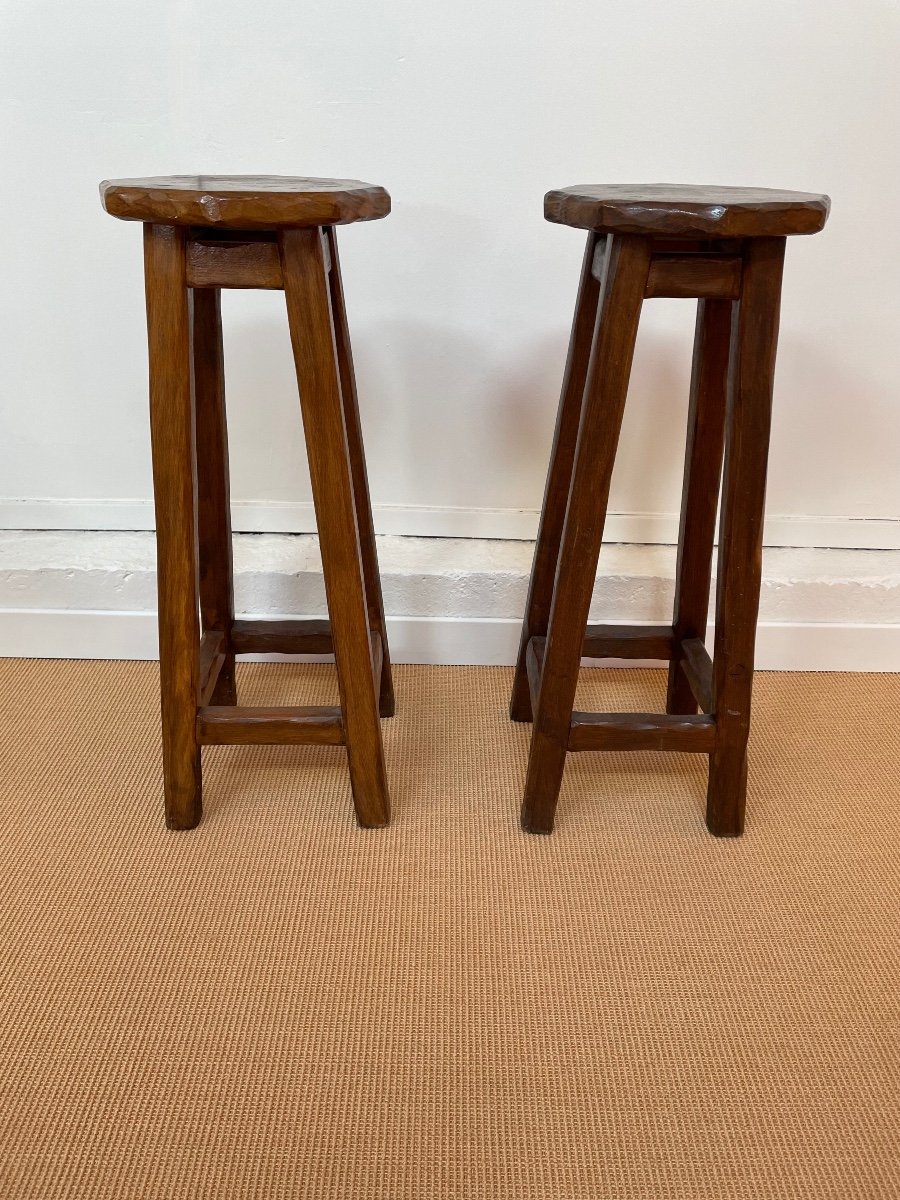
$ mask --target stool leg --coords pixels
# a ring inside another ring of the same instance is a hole
[[[379,688],[379,712],[382,717],[394,716],[395,701],[381,586],[356,385],[335,230],[329,226],[326,231],[331,261],[329,280],[333,322],[350,465],[370,628],[379,632],[383,651],[383,662]]]
[[[698,706],[686,676],[680,668],[682,657],[679,646],[686,639],[705,639],[710,592],[711,570],[723,453],[729,353],[733,306],[732,300],[701,300],[698,304],[690,398],[683,493],[679,534],[673,626],[675,645],[668,676],[667,712],[671,714],[697,714]]]
[[[716,629],[713,680],[717,728],[716,745],[711,758],[707,802],[707,824],[713,835],[738,836],[743,830],[747,774],[746,750],[749,731],[756,628],[760,587],[766,475],[785,238],[757,238],[745,242],[742,287],[732,338],[717,579]]]
[[[552,602],[521,817],[523,828],[530,832],[551,833],[563,772],[580,661],[601,543],[613,469],[629,379],[640,312],[649,270],[650,238],[617,236],[609,238],[597,327],[589,365]]]
[[[510,718],[515,721],[531,721],[533,716],[526,666],[527,647],[532,636],[546,636],[563,526],[570,486],[583,397],[596,321],[600,288],[592,270],[600,235],[591,232],[587,239],[558,412],[531,574],[510,705]]]
[[[224,635],[226,656],[210,701],[211,705],[236,705],[235,661],[231,640],[234,617],[232,545],[228,454],[220,296],[219,289],[193,290],[193,352],[197,458],[199,569],[200,606],[203,630],[220,630]]]
[[[188,829],[198,825],[202,813],[200,748],[195,734],[199,668],[199,638],[194,425],[191,386],[190,293],[187,288],[184,230],[171,226],[145,225],[145,272],[150,372],[150,407],[154,489],[156,506],[162,737],[166,824],[173,829]]]
[[[359,823],[367,827],[385,826],[389,819],[389,799],[378,715],[378,705],[352,478],[327,277],[324,234],[317,228],[282,231],[279,236],[285,294],[296,368],[340,692],[354,802]]]

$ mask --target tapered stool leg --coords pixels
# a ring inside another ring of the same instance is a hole
[[[683,492],[678,545],[674,613],[674,652],[668,674],[667,712],[671,714],[696,714],[698,706],[689,682],[681,667],[681,645],[686,638],[705,640],[709,601],[715,528],[723,454],[729,354],[733,306],[732,300],[700,300],[698,304],[690,398]]]
[[[606,241],[592,232],[587,239],[556,424],[531,574],[510,706],[510,718],[516,721],[531,721],[533,717],[526,663],[528,643],[533,636],[546,636],[563,527],[570,487],[583,397],[596,324],[600,286],[593,269],[598,248]]]
[[[150,409],[154,488],[156,504],[160,672],[166,825],[176,830],[196,827],[202,815],[200,750],[196,732],[199,667],[199,638],[194,419],[191,389],[190,293],[187,289],[184,230],[173,226],[145,225],[144,247],[150,374]]]
[[[216,630],[223,634],[225,658],[210,700],[211,705],[236,705],[235,659],[231,641],[234,620],[233,567],[228,453],[220,299],[220,291],[214,288],[202,288],[193,291],[193,350],[196,445],[203,448],[197,463],[199,574],[200,605],[203,631]]]
[[[280,231],[279,238],[284,287],[296,368],[340,692],[354,804],[360,825],[374,827],[388,824],[390,808],[378,715],[378,702],[351,469],[327,275],[324,233],[318,228]]]
[[[588,369],[569,496],[566,511],[533,728],[521,820],[523,828],[530,832],[551,833],[562,779],[579,668],[629,378],[641,306],[647,282],[650,260],[650,240],[643,237],[614,235],[608,241],[596,331]]]
[[[711,760],[707,799],[707,826],[718,836],[738,836],[743,830],[747,775],[747,743],[749,731],[755,642],[761,575],[765,489],[785,238],[759,237],[744,243],[742,289],[732,338],[717,575],[716,629],[713,674],[717,733]]]
[[[329,280],[334,332],[353,488],[370,628],[377,631],[381,639],[383,656],[379,695],[379,712],[382,717],[394,716],[395,701],[381,585],[357,393],[336,236],[332,226],[326,232],[331,261]]]

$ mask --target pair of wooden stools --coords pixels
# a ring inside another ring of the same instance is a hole
[[[715,835],[736,836],[743,830],[755,634],[759,598],[765,485],[785,237],[821,231],[830,205],[823,195],[733,188],[578,186],[546,195],[547,219],[589,231],[513,688],[511,718],[534,722],[521,822],[529,832],[551,832],[567,752],[585,750],[670,750],[710,755],[707,825]],[[115,217],[144,222],[152,450],[157,522],[161,691],[166,823],[173,829],[193,828],[201,818],[201,746],[213,744],[346,744],[356,814],[362,826],[384,826],[391,812],[378,717],[393,715],[394,697],[357,398],[334,226],[387,216],[391,199],[383,189],[354,181],[271,177],[176,177],[104,182],[103,205]],[[326,588],[329,621],[240,621],[234,614],[220,299],[221,288],[284,289],[294,353]],[[664,627],[587,625],[641,305],[648,296],[698,299],[673,625]],[[334,653],[340,690],[340,707],[248,708],[236,705],[234,656],[251,652]],[[573,712],[581,657],[669,660],[666,714]],[[714,657],[704,648],[721,475]]]

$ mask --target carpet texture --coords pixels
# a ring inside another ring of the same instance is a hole
[[[469,1198],[557,1200],[845,1200],[900,1197],[900,676],[768,675],[758,677],[746,837],[717,842],[703,828],[705,758],[664,754],[571,756],[552,838],[523,835],[516,822],[530,731],[505,719],[511,671],[498,668],[398,668],[398,717],[383,724],[395,812],[390,829],[364,832],[354,824],[343,750],[331,748],[216,748],[205,751],[205,817],[198,831],[174,834],[163,828],[155,664],[2,661],[0,673],[0,1197],[14,1198]],[[239,669],[244,703],[331,703],[336,691],[331,667],[251,663]],[[584,671],[580,708],[662,708],[664,672]]]

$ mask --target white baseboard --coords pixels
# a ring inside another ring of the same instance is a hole
[[[538,509],[488,508],[391,504],[374,504],[375,525],[380,534],[425,537],[477,538],[507,540],[533,540],[537,533]],[[0,529],[141,531],[155,528],[153,505],[150,499],[0,499]],[[824,547],[840,549],[900,549],[900,518],[873,518],[771,514],[765,521],[765,545],[773,547]],[[311,502],[239,501],[232,503],[233,528],[236,533],[314,533],[316,526]],[[606,519],[605,540],[610,543],[675,545],[679,519],[677,513],[611,512]]]
[[[90,610],[6,610],[0,610],[0,657],[14,657],[153,660],[158,656],[156,616],[153,612],[109,612]],[[756,665],[761,670],[900,672],[900,624],[800,623],[761,622],[758,631]],[[398,663],[505,665],[515,661],[520,625],[517,620],[506,618],[395,617],[387,620],[392,659]]]

